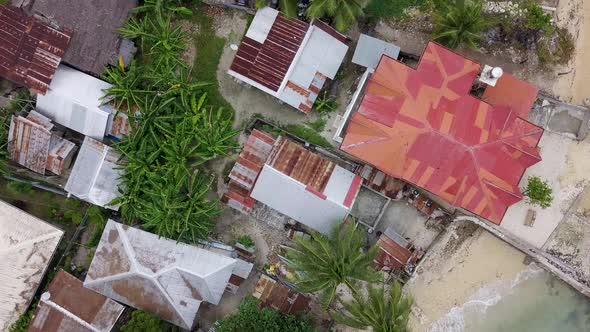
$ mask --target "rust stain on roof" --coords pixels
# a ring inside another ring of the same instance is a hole
[[[293,290],[282,283],[271,278],[263,274],[256,285],[256,287],[253,296],[259,299],[264,306],[274,308],[286,314],[293,314],[307,311],[309,308],[309,298]]]
[[[0,76],[22,85],[41,94],[45,94],[56,70],[69,44],[71,37],[71,32],[58,30],[25,13],[22,9],[6,5],[0,7]]]
[[[28,332],[47,332],[106,331],[110,331],[124,309],[123,306],[108,298],[91,290],[84,288],[81,281],[61,269],[56,275],[41,299],[28,328]]]
[[[274,150],[268,159],[267,164],[272,167],[290,177],[300,182],[316,192],[323,192],[336,165],[332,162],[306,149],[302,146],[290,140],[283,137],[279,137]]]
[[[274,91],[278,91],[281,84],[303,40],[306,33],[309,28],[309,24],[295,19],[289,19],[279,14],[274,21],[266,39],[261,43],[247,37],[244,37],[232,64],[230,69],[253,80]]]

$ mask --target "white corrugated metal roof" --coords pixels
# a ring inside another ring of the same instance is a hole
[[[26,308],[34,295],[63,234],[61,230],[7,203],[0,201],[0,292],[2,300],[0,304],[0,330],[7,331],[9,325],[16,321]]]
[[[111,201],[120,195],[118,191],[122,170],[116,169],[118,156],[110,147],[100,142],[86,136],[65,187],[66,191],[79,198],[87,201],[93,204],[109,208],[114,210],[118,210],[118,206],[107,206]]]
[[[278,11],[269,7],[265,7],[258,10],[255,15],[246,34],[246,37],[250,38],[260,43],[264,43],[272,27],[275,20],[279,13]]]
[[[327,234],[335,224],[342,222],[349,212],[349,208],[328,198],[323,198],[307,190],[305,186],[299,182],[268,165],[265,165],[259,176],[252,192],[251,197],[268,206],[305,225],[320,232]],[[348,189],[343,191],[347,193]],[[333,188],[337,187],[333,184]]]
[[[352,61],[354,63],[368,68],[375,69],[378,65],[382,55],[386,55],[394,59],[398,58],[400,51],[400,47],[396,45],[361,33]]]
[[[234,271],[239,267],[239,274],[244,274],[244,264],[237,265],[239,260],[204,249],[171,240],[109,220],[106,226],[83,285],[111,298],[129,305],[155,314],[168,321],[187,329],[192,327],[198,309],[202,301],[218,304]],[[247,263],[251,270],[252,264]]]
[[[45,96],[39,95],[37,99],[37,110],[57,123],[88,136],[101,140],[104,136],[110,113],[99,107],[103,102],[104,90],[109,88],[113,85],[76,70],[62,64],[58,68],[51,83],[48,91]]]

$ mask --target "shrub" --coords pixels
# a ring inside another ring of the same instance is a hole
[[[29,182],[11,181],[8,185],[10,189],[16,192],[23,193],[29,193],[34,190],[33,189],[33,185]]]
[[[314,103],[313,108],[314,111],[321,115],[333,112],[337,109],[338,105],[338,104],[335,99],[327,94],[327,91],[324,91],[324,93],[318,97]]]
[[[542,65],[560,65],[567,64],[572,58],[575,51],[575,43],[573,37],[566,28],[557,28],[553,37],[544,37],[537,46],[537,54],[539,61]]]
[[[527,186],[523,194],[528,197],[528,201],[530,204],[539,206],[544,209],[550,206],[552,202],[553,198],[552,190],[549,186],[548,182],[543,180],[536,176],[532,176],[528,178]]]
[[[545,13],[541,7],[537,3],[530,1],[525,4],[525,19],[524,26],[529,29],[539,30],[543,30],[549,32],[553,31],[554,28],[551,23],[551,15]]]
[[[269,308],[261,308],[258,300],[251,296],[247,296],[240,304],[238,312],[219,321],[218,326],[214,328],[216,332],[240,332],[244,331],[253,332],[265,332],[269,331],[278,332],[313,332],[317,331],[306,318],[283,314],[277,310]]]
[[[26,332],[28,328],[31,319],[35,311],[36,305],[33,305],[29,310],[21,315],[16,322],[9,326],[8,331],[9,332]]]
[[[255,246],[255,244],[251,237],[248,235],[243,235],[241,236],[240,236],[237,242],[247,248],[251,248]]]
[[[83,217],[83,216],[79,211],[73,210],[69,210],[64,213],[64,218],[71,221],[73,223],[77,225],[82,221]]]
[[[155,316],[149,313],[139,310],[137,310],[132,313],[132,319],[120,328],[122,332],[158,332],[175,331],[179,331],[179,328],[174,327]]]

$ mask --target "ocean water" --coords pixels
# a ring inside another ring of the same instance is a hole
[[[578,293],[566,284],[549,273],[533,265],[531,265],[513,281],[489,285],[481,289],[462,306],[453,308],[450,313],[431,326],[430,332],[568,332],[590,332],[590,299]]]

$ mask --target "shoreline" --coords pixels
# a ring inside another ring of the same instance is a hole
[[[490,298],[497,302],[500,298],[494,299],[491,295],[496,295],[498,289],[508,290],[511,286],[528,267],[524,262],[526,255],[479,227],[474,228],[467,224],[460,223],[451,226],[438,243],[431,249],[431,253],[418,268],[415,274],[406,285],[405,290],[414,298],[414,306],[410,320],[411,330],[416,332],[429,331],[436,322],[442,329],[431,331],[461,331],[460,325],[455,330],[441,323],[441,319],[458,311],[463,306],[470,303],[491,304]]]

